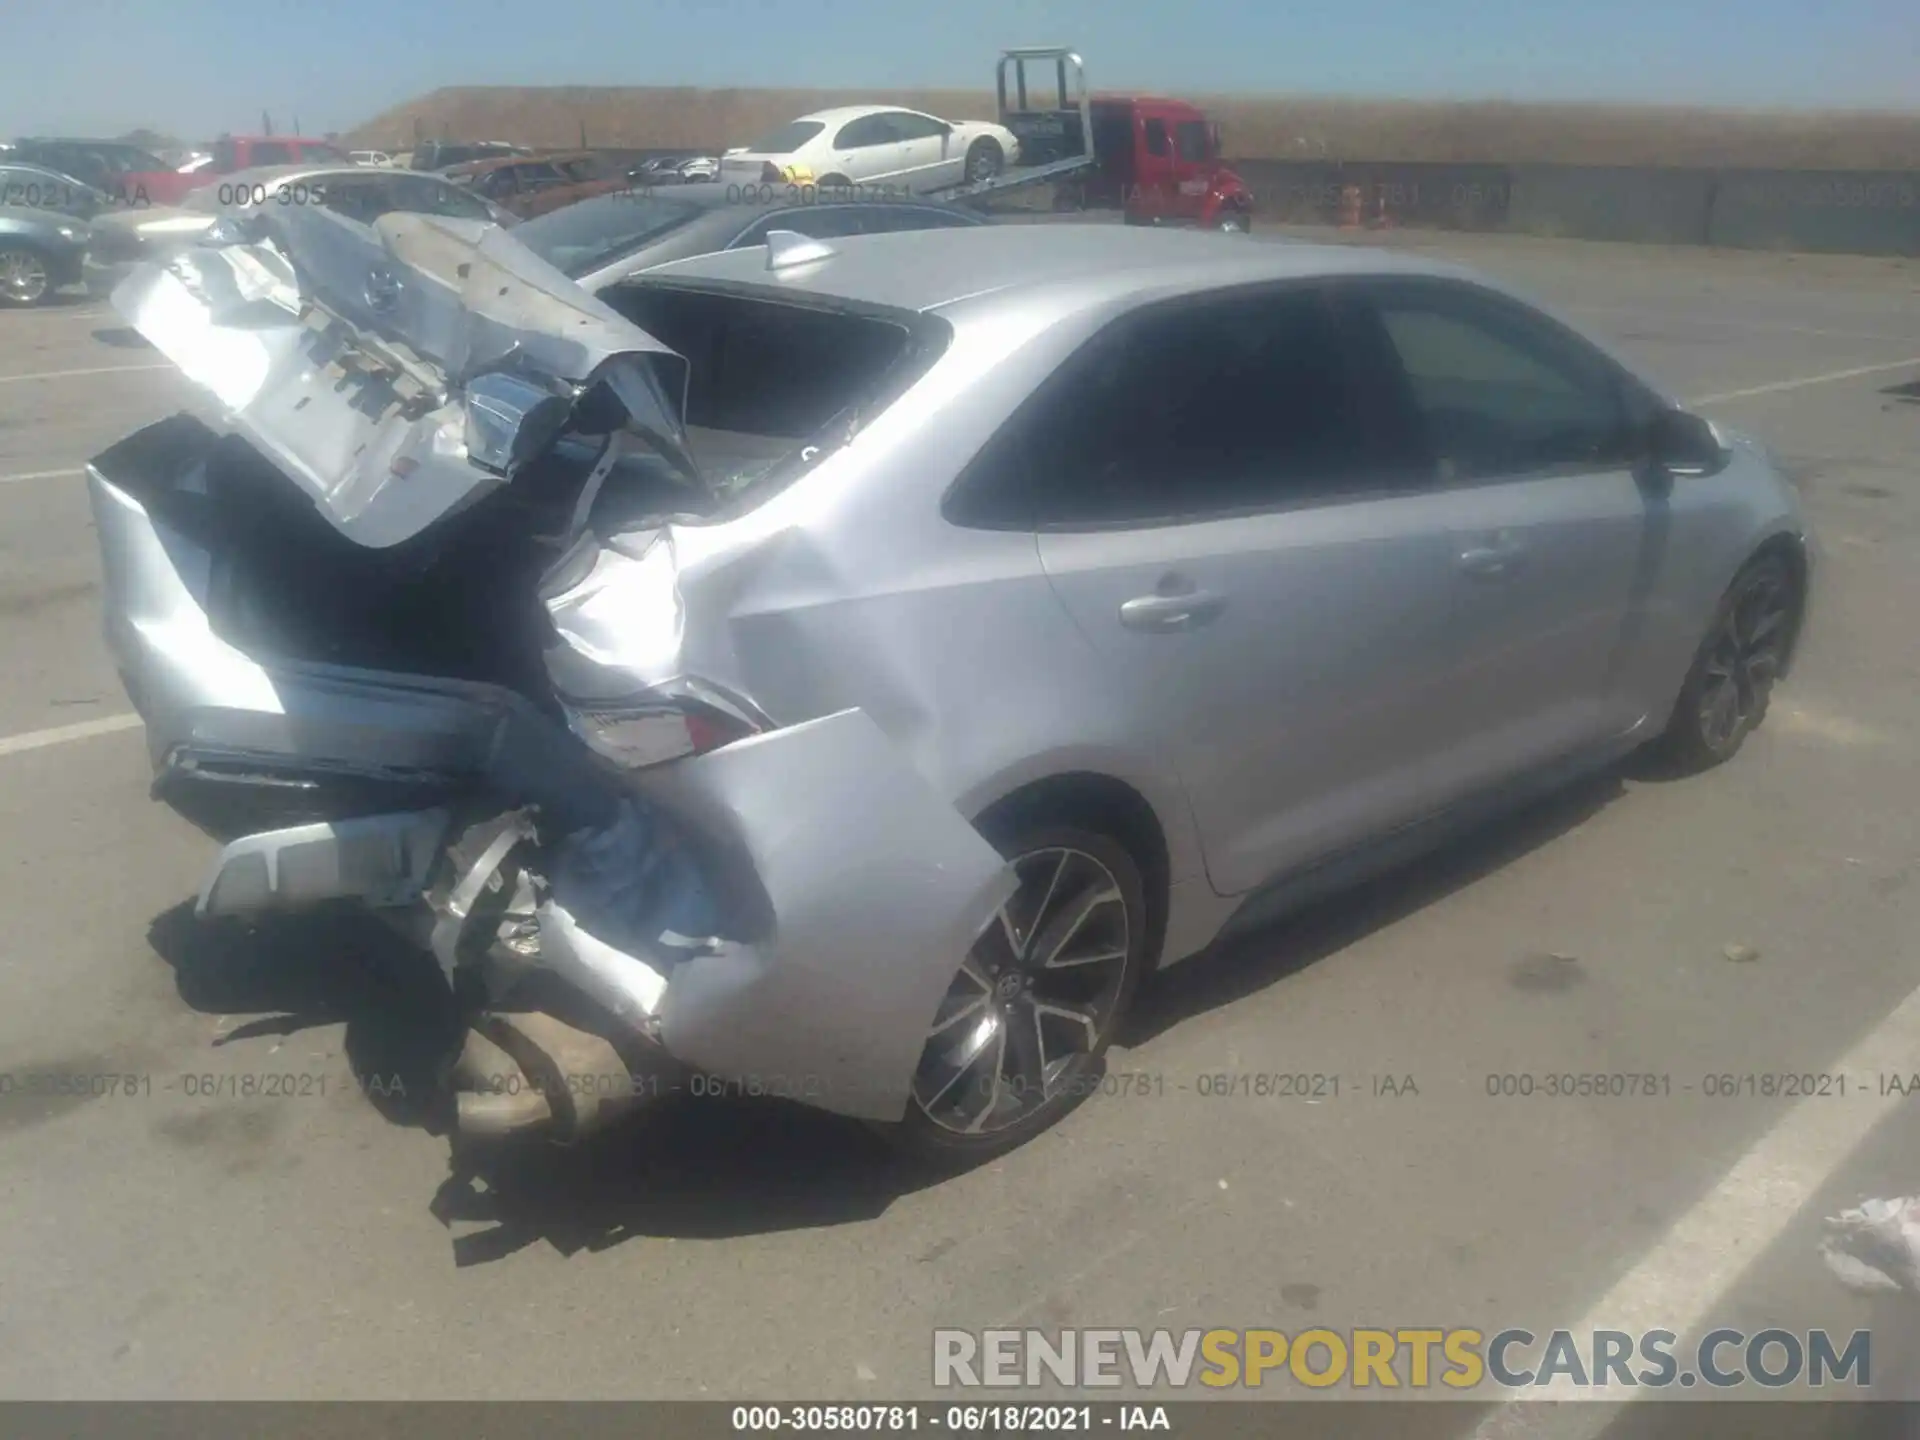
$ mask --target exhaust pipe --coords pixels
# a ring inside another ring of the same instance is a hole
[[[470,1032],[452,1074],[458,1090],[456,1120],[461,1138],[483,1141],[536,1132],[571,1145],[607,1127],[665,1089],[652,1075],[653,1067],[636,1068],[606,1038],[572,1026],[543,1010],[490,1015]]]

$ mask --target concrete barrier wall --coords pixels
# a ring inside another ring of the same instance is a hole
[[[1920,172],[1739,171],[1667,168],[1306,162],[1247,159],[1230,162],[1256,195],[1256,215],[1269,223],[1338,224],[1352,217],[1356,200],[1363,224],[1527,233],[1565,238],[1891,255],[1920,255]]]
[[[1870,254],[1920,255],[1920,174],[1909,172],[1751,172],[1722,172],[1709,221],[1708,243],[1720,246]]]
[[[1679,244],[1706,244],[1716,181],[1715,173],[1674,169],[1531,166],[1512,169],[1512,198],[1507,215],[1508,228],[1520,233],[1577,238]]]

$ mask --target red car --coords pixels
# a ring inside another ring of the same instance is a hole
[[[223,136],[210,147],[210,159],[192,169],[176,173],[187,182],[180,194],[205,184],[219,176],[252,169],[290,165],[351,164],[347,152],[328,142],[307,137],[283,136]]]

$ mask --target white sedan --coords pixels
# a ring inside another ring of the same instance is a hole
[[[919,112],[880,106],[853,106],[818,111],[796,119],[753,144],[728,152],[722,159],[719,180],[731,184],[811,184],[823,189],[868,186],[924,193],[987,180],[1018,160],[1019,144],[1013,133],[1001,125],[982,121],[950,121]]]

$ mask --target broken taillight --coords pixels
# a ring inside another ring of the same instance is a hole
[[[568,707],[568,726],[596,754],[626,769],[638,769],[718,749],[757,732],[757,727],[743,718],[698,702],[675,701],[670,703],[644,702]]]

